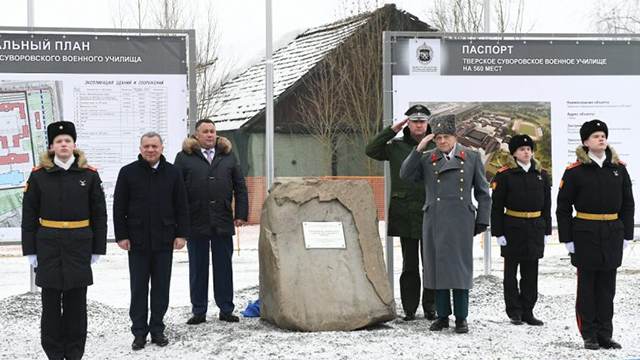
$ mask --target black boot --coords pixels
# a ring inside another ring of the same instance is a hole
[[[151,338],[151,342],[156,344],[158,346],[163,347],[167,345],[168,345],[169,342],[167,337],[162,333],[161,333],[154,335],[152,334]]]
[[[604,349],[620,349],[622,348],[621,344],[618,343],[612,339],[608,339],[598,338],[598,345]]]
[[[405,321],[411,321],[415,320],[415,314],[411,313],[407,313],[403,319]]]
[[[432,323],[429,329],[431,331],[440,331],[445,328],[449,328],[449,319],[447,318],[439,318],[433,323]]]
[[[132,350],[136,351],[144,348],[146,343],[146,336],[135,336],[132,345]]]
[[[221,312],[219,315],[219,319],[222,321],[229,322],[239,322],[239,318],[231,313],[225,313]]]
[[[544,324],[544,322],[536,318],[532,315],[528,315],[530,316],[524,316],[522,317],[522,321],[523,321],[529,325],[534,326],[540,326]]]
[[[429,320],[434,320],[436,319],[436,315],[435,311],[431,310],[429,310],[425,312],[425,318]]]
[[[455,324],[456,322],[455,328],[455,332],[459,334],[468,333],[469,331],[468,325],[466,320],[465,319],[459,320],[456,319]]]
[[[194,314],[187,322],[187,324],[191,325],[195,325],[206,322],[206,314]]]
[[[594,350],[598,350],[600,347],[596,339],[590,338],[586,339],[584,339],[584,347],[585,349]]]
[[[514,315],[510,317],[510,320],[511,324],[518,325],[522,325],[523,323],[522,319],[520,315]]]

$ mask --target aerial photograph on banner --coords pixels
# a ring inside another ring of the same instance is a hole
[[[0,83],[0,227],[20,227],[22,191],[25,183],[33,167],[36,163],[38,154],[46,148],[46,124],[59,120],[59,110],[61,82],[57,81],[5,81]]]
[[[487,179],[491,180],[499,169],[506,164],[510,156],[508,148],[508,143],[512,136],[518,134],[528,134],[536,143],[535,159],[551,174],[551,149],[550,116],[551,107],[549,102],[415,102],[426,105],[431,111],[433,116],[448,114],[455,114],[458,142],[479,152],[485,165]]]

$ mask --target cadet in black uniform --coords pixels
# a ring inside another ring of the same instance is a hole
[[[100,178],[95,168],[89,166],[83,153],[75,147],[76,135],[74,124],[66,121],[50,123],[47,129],[49,150],[40,156],[40,165],[33,170],[27,182],[23,200],[22,231],[22,253],[30,257],[32,264],[36,266],[36,283],[42,290],[41,344],[49,359],[79,359],[83,356],[87,331],[87,321],[86,300],[87,286],[93,283],[91,265],[106,249],[106,206]]]
[[[599,120],[593,120],[584,123],[579,131],[583,145],[576,149],[577,161],[566,168],[560,185],[556,211],[560,241],[564,243],[571,255],[571,262],[577,269],[577,286],[576,315],[578,327],[587,349],[609,348],[621,348],[620,344],[612,340],[612,332],[613,302],[615,294],[616,272],[621,263],[623,250],[628,240],[633,239],[634,223],[634,203],[631,180],[624,164],[618,157],[615,151],[607,144],[608,132],[607,124]],[[575,207],[576,215],[572,219],[572,212]]]
[[[524,322],[530,325],[543,325],[542,321],[534,317],[533,311],[537,298],[538,259],[544,256],[544,246],[551,234],[551,222],[550,209],[551,205],[550,184],[547,172],[533,159],[534,143],[528,135],[515,135],[509,143],[509,150],[513,156],[508,164],[499,170],[492,182],[492,204],[491,223],[492,235],[497,237],[497,241],[501,248],[501,254],[504,258],[504,295],[507,314],[513,324],[520,325]],[[517,272],[520,266],[520,287],[518,290]]]

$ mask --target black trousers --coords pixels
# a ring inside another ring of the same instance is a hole
[[[134,336],[146,336],[149,332],[154,335],[163,333],[165,327],[163,319],[168,307],[173,252],[171,250],[154,252],[150,251],[128,251],[131,298],[129,313],[132,323],[131,330]],[[150,319],[148,322],[149,286],[151,282],[151,297],[150,301],[151,313]]]
[[[607,270],[590,270],[578,268],[577,273],[576,317],[579,330],[584,339],[597,339],[606,340],[611,339],[613,331],[612,320],[614,309],[613,301],[615,296],[616,277],[617,269]]]
[[[422,286],[419,263],[420,258],[424,261],[422,254],[422,243],[420,239],[401,237],[400,239],[403,259],[403,266],[400,278],[400,291],[402,304],[405,314],[415,314],[419,303]],[[425,314],[430,311],[435,311],[435,292],[431,289],[424,288],[422,291],[422,306]]]
[[[228,235],[220,235],[215,232],[211,237],[192,236],[187,243],[189,262],[190,296],[192,307],[192,313],[197,315],[206,314],[208,309],[209,269],[209,252],[211,252],[211,262],[213,270],[213,289],[215,302],[222,313],[232,313],[235,307],[233,300],[233,270],[232,266],[233,244],[232,236]]]
[[[506,312],[509,317],[517,316],[528,317],[533,316],[533,309],[536,303],[538,295],[538,259],[530,260],[515,260],[510,257],[504,257],[504,264],[503,283]],[[520,267],[520,278],[519,285],[517,278],[518,267]]]
[[[86,299],[87,287],[81,287],[67,290],[63,290],[48,288],[42,288],[41,344],[46,354],[49,359],[81,359],[84,353],[87,331],[87,312]]]

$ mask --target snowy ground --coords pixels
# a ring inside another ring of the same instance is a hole
[[[510,325],[504,312],[501,278],[502,261],[494,244],[492,275],[483,277],[482,251],[478,244],[476,251],[476,280],[470,296],[469,334],[457,335],[452,330],[435,333],[428,330],[430,322],[424,318],[409,323],[398,319],[370,329],[348,332],[302,333],[282,330],[258,319],[241,318],[239,325],[218,322],[216,305],[211,304],[207,322],[195,327],[184,324],[190,314],[188,287],[188,268],[186,251],[175,253],[172,277],[171,306],[165,319],[170,345],[164,348],[149,344],[144,350],[135,353],[129,349],[132,337],[129,331],[128,305],[129,299],[127,262],[125,253],[110,243],[107,254],[94,268],[95,285],[89,288],[89,330],[85,358],[90,359],[382,359],[600,359],[640,359],[640,293],[640,244],[634,244],[626,250],[623,264],[618,274],[614,336],[623,346],[622,350],[584,351],[575,323],[574,309],[575,297],[575,270],[569,263],[563,246],[553,242],[547,247],[546,256],[540,263],[539,296],[536,315],[546,323],[543,327],[519,326]],[[17,246],[2,246],[0,252],[0,359],[26,359],[45,358],[39,343],[40,295],[27,293],[29,280],[26,262]],[[240,252],[234,254],[235,300],[238,312],[258,296],[258,281],[257,226],[242,228]],[[400,247],[395,244],[395,289],[398,313],[402,315],[397,284],[401,268]]]

